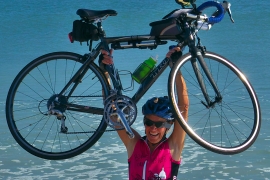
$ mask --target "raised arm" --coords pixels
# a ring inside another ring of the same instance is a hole
[[[170,150],[171,148],[171,153],[175,161],[176,160],[180,160],[180,158],[184,145],[185,137],[186,133],[185,132],[177,121],[175,121],[174,124],[174,128],[172,133],[168,140],[169,140]],[[188,112],[189,102],[186,84],[184,78],[181,73],[180,71],[179,71],[176,76],[176,87],[178,99],[178,106],[182,115],[185,119],[187,122],[188,116]],[[179,51],[181,49],[179,48],[175,49]],[[168,58],[168,54],[171,55],[168,52],[167,56]]]
[[[117,130],[117,132],[119,136],[123,143],[126,147],[128,155],[128,159],[131,156],[134,149],[136,143],[141,137],[138,132],[131,128],[135,136],[133,139],[130,139],[128,135],[125,130],[126,129],[121,130]],[[106,51],[105,50],[101,50],[102,57],[101,55],[100,60],[100,62],[99,62],[102,69],[103,64],[104,64],[108,65],[113,63],[113,59],[111,55],[112,55],[113,51],[111,48],[110,53],[110,54]],[[109,85],[110,83],[110,81],[109,76],[107,72],[105,72],[105,77],[106,75]]]

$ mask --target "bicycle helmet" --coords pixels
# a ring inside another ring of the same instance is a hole
[[[165,97],[155,97],[150,99],[143,105],[142,110],[143,115],[148,115],[152,114],[158,116],[167,120],[167,121],[171,121],[174,120],[174,117],[171,109],[169,100],[167,96],[163,96]]]

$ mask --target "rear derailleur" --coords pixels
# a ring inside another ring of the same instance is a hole
[[[66,116],[64,114],[67,108],[67,99],[66,97],[61,95],[55,94],[56,95],[51,96],[47,102],[48,114],[51,115],[55,115],[57,119],[61,121],[61,125],[60,132],[63,133],[67,133],[68,131],[68,129],[65,125]]]

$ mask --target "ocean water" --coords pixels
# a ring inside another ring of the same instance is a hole
[[[94,146],[80,155],[70,159],[55,161],[41,159],[30,154],[20,147],[13,138],[8,129],[5,116],[5,102],[9,87],[18,72],[29,62],[39,56],[50,52],[61,51],[69,51],[83,54],[87,52],[88,48],[85,44],[81,45],[78,43],[70,44],[67,35],[71,30],[73,20],[78,19],[75,11],[79,8],[85,8],[97,10],[108,9],[113,9],[119,12],[117,16],[106,19],[103,23],[107,36],[134,35],[148,34],[150,30],[149,22],[159,20],[169,12],[179,7],[174,0],[166,1],[153,1],[149,0],[141,1],[134,0],[126,1],[122,0],[98,1],[48,1],[12,0],[1,2],[0,51],[0,75],[1,79],[0,92],[0,179],[27,179],[31,180],[48,179],[128,179],[127,170],[128,171],[126,150],[115,132],[106,132]],[[219,155],[204,149],[187,137],[183,154],[183,160],[179,170],[179,179],[270,179],[270,136],[269,132],[270,126],[270,76],[269,72],[270,66],[270,50],[269,25],[270,20],[269,1],[249,1],[239,0],[232,2],[232,10],[235,23],[231,23],[227,14],[221,23],[214,25],[210,31],[200,33],[201,40],[208,50],[221,54],[231,60],[245,73],[256,91],[260,102],[262,115],[262,124],[260,133],[255,143],[245,152],[235,155]],[[115,66],[120,70],[128,70],[133,71],[138,64],[150,56],[159,56],[161,60],[167,51],[168,46],[162,46],[152,51],[146,50],[136,50],[114,51]],[[146,94],[139,103],[139,107],[149,96],[166,94],[166,87],[161,82],[167,81],[165,74]],[[132,126],[143,134],[142,116],[139,112],[138,119]],[[198,0],[197,5],[205,1]],[[126,94],[132,94],[132,90]]]

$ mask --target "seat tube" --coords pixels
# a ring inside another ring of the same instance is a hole
[[[114,64],[109,64],[111,65],[105,65],[105,69],[108,73],[112,82],[112,83],[114,87],[117,91],[117,94],[121,95],[122,94],[121,89],[122,91],[122,86],[120,78],[118,72],[115,67]],[[99,49],[103,49],[107,51],[108,52],[110,52],[109,45],[105,39],[106,35],[104,30],[103,29],[101,22],[98,22],[97,25],[99,33],[99,37],[101,41],[101,48]]]

